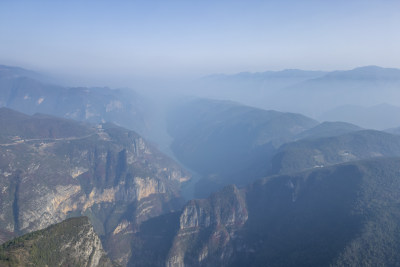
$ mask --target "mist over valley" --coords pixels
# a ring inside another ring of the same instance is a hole
[[[168,267],[227,266],[398,266],[400,261],[400,63],[398,26],[400,22],[400,4],[396,1],[224,1],[187,2],[183,1],[81,1],[49,2],[21,0],[0,2],[0,266],[164,266]]]

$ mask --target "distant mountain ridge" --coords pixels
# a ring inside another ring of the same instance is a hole
[[[319,116],[319,119],[324,120],[336,120],[351,123],[355,123],[365,128],[370,128],[375,129],[382,130],[400,125],[400,116],[397,115],[400,114],[400,106],[396,106],[385,103],[382,103],[377,105],[366,107],[365,106],[349,105],[340,106],[326,112],[325,112]]]
[[[104,88],[66,87],[55,85],[42,81],[29,71],[19,68],[14,67],[0,66],[0,107],[7,107],[31,115],[37,113],[49,114],[61,117],[95,123],[108,122],[113,122],[141,133],[145,133],[147,129],[144,114],[144,108],[146,101],[138,94],[132,90],[128,90]]]
[[[377,66],[372,65],[370,66],[358,67],[351,70],[343,71],[335,71],[327,73],[319,78],[315,78],[316,80],[321,79],[337,79],[360,80],[358,79],[367,80],[387,80],[400,81],[400,69],[392,68],[384,68]]]
[[[316,119],[335,121],[344,121],[368,128],[381,130],[399,125],[397,117],[388,112],[380,112],[370,123],[365,119],[357,120],[358,115],[349,113],[349,119],[345,121],[344,116],[336,116],[324,117],[324,113],[344,105],[363,106],[375,106],[385,103],[394,106],[400,106],[400,69],[390,68],[384,68],[376,66],[366,66],[344,71],[318,72],[310,72],[298,70],[289,70],[277,72],[251,73],[242,73],[231,75],[213,75],[206,78],[204,84],[201,80],[197,86],[196,95],[226,100],[238,101],[244,104],[265,109],[271,109],[288,112],[300,113]]]
[[[209,80],[227,80],[239,81],[244,79],[251,80],[260,80],[272,78],[298,78],[304,81],[311,80],[311,81],[332,79],[363,80],[393,80],[400,81],[400,69],[394,68],[385,68],[373,65],[369,66],[357,67],[353,69],[349,70],[321,71],[315,71],[296,69],[286,69],[279,71],[251,72],[243,72],[232,74],[214,74],[203,77],[202,79]]]
[[[190,93],[202,98],[213,98],[223,100],[229,100],[239,102],[248,105],[258,107],[265,109],[277,109],[274,107],[268,105],[270,97],[276,92],[284,88],[324,75],[327,72],[317,71],[308,71],[293,69],[289,69],[281,71],[270,71],[254,73],[248,72],[244,72],[230,75],[224,74],[215,74],[204,77],[198,81],[191,87],[195,88]]]
[[[303,170],[322,167],[351,161],[381,157],[400,156],[400,140],[397,135],[371,130],[365,130],[353,124],[341,122],[326,122],[320,123],[298,114],[267,111],[241,105],[236,103],[203,99],[191,101],[179,108],[170,115],[169,128],[173,140],[172,149],[179,160],[203,176],[196,186],[198,196],[206,196],[210,189],[230,184],[244,185],[255,179],[273,174],[290,173]]]
[[[314,79],[311,79],[288,87],[281,90],[271,97],[277,101],[275,105],[285,110],[294,111],[318,117],[325,112],[336,107],[346,105],[369,106],[375,106],[385,102],[399,107],[400,103],[399,98],[400,94],[398,89],[400,85],[400,70],[369,66],[346,71],[335,71]],[[346,121],[368,128],[370,126],[354,121]],[[340,120],[340,118],[323,118],[326,120]],[[382,115],[380,119],[386,119]],[[391,124],[397,124],[393,120]]]
[[[247,106],[232,102],[203,99],[195,99],[182,104],[169,114],[168,125],[168,130],[173,139],[171,147],[177,158],[189,167],[213,181],[214,185],[203,185],[204,190],[209,190],[214,187],[233,183],[238,184],[246,184],[252,179],[263,177],[268,164],[264,164],[281,144],[294,140],[298,134],[317,125],[318,122],[300,114],[278,112],[271,110],[264,110]],[[253,168],[253,164],[259,164],[262,168]]]
[[[371,107],[386,103],[394,107],[400,107],[400,70],[393,68],[384,68],[376,66],[366,66],[344,71],[306,71],[295,69],[289,69],[281,71],[269,71],[257,73],[245,72],[231,75],[219,74],[206,76],[190,85],[185,94],[191,94],[202,97],[236,101],[244,104],[269,110],[275,110],[287,112],[300,113],[316,119],[334,121],[344,121],[368,128],[381,130],[395,127],[399,125],[398,119],[386,109],[381,109],[370,123],[364,117],[360,117],[358,112],[348,114],[348,120],[340,114],[325,116],[326,112],[332,111],[341,106],[347,105]],[[146,99],[130,90],[115,90],[107,88],[70,88],[48,84],[37,77],[34,72],[15,67],[0,66],[0,106],[12,108],[28,114],[43,113],[69,118],[94,122],[111,121],[147,136],[148,132],[155,131],[150,124],[146,116],[152,112],[151,105]]]
[[[8,66],[4,65],[0,65],[0,78],[9,78],[24,77],[28,77],[34,79],[40,79],[42,76],[38,73],[33,71],[18,67]]]
[[[321,71],[309,71],[297,69],[284,69],[286,70],[278,71],[252,72],[244,72],[233,74],[215,74],[206,76],[201,79],[208,80],[239,80],[243,79],[252,80],[267,80],[273,78],[279,79],[280,78],[290,78],[297,79],[301,80],[314,78],[322,76],[328,72]]]

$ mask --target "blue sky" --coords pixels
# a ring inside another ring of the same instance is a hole
[[[318,70],[348,69],[365,65],[378,65],[386,67],[400,67],[400,1],[381,0],[377,1],[328,0],[310,1],[291,0],[271,1],[217,1],[167,1],[36,1],[0,0],[0,64],[16,65],[39,70],[78,75],[149,76],[199,76],[212,73],[233,73],[243,71],[261,71],[294,68]]]

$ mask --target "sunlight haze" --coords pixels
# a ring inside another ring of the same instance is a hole
[[[400,39],[397,28],[400,23],[400,1],[248,1],[54,1],[1,1],[0,6],[0,61],[4,64],[13,65],[76,77],[95,79],[100,76],[116,79],[128,79],[125,77],[197,77],[214,73],[233,73],[245,71],[257,72],[293,68],[312,70],[348,69],[366,65],[378,65],[386,67],[398,67]]]

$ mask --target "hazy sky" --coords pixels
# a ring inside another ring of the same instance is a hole
[[[260,71],[290,68],[331,70],[336,69],[347,69],[364,65],[378,65],[386,67],[400,67],[400,0],[357,1],[325,0],[312,1],[302,0],[252,1],[184,0],[140,1],[36,1],[0,0],[0,64],[15,65],[46,71],[63,72],[73,75],[111,75],[156,76],[203,75],[211,73],[231,73],[243,71]]]

